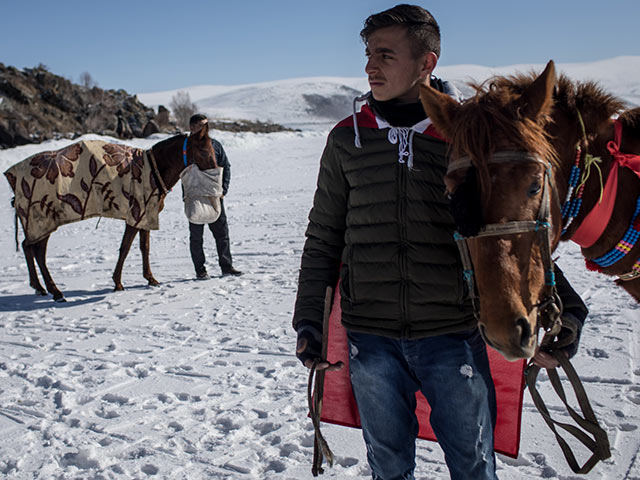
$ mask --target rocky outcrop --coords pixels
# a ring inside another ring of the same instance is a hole
[[[167,108],[160,105],[157,112],[141,103],[136,97],[123,90],[104,90],[95,86],[89,87],[76,84],[65,78],[51,73],[44,67],[19,69],[0,63],[0,148],[7,148],[30,143],[38,143],[49,139],[74,138],[87,133],[93,133],[125,139],[148,136],[154,133],[181,133]],[[256,121],[236,120],[211,120],[211,128],[235,132],[268,133],[291,130],[280,125]]]
[[[63,138],[73,138],[86,133],[93,133],[123,138],[141,137],[158,132],[172,133],[177,131],[176,125],[169,120],[168,112],[164,108],[158,116],[154,110],[143,105],[136,97],[123,90],[106,90],[96,87],[91,88],[75,84],[65,78],[55,75],[43,67],[19,69],[0,63],[0,148],[7,148],[29,143],[38,143],[48,139]]]

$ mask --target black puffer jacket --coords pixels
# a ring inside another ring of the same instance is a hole
[[[311,324],[317,329],[322,317],[323,297],[327,285],[334,286],[340,269],[343,323],[347,329],[399,338],[418,338],[468,329],[475,325],[471,304],[466,297],[458,251],[453,239],[454,224],[448,209],[443,180],[446,169],[446,145],[437,135],[426,118],[411,129],[391,128],[365,105],[357,116],[361,148],[354,146],[355,131],[352,119],[341,122],[331,132],[321,160],[321,166],[302,259],[294,321],[296,329]]]

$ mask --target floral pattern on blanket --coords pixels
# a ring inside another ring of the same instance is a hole
[[[119,144],[112,144],[101,141],[82,141],[59,150],[38,153],[9,168],[5,174],[15,194],[15,208],[23,226],[28,243],[37,242],[65,224],[97,216],[123,219],[128,224],[139,229],[150,230],[159,228],[158,216],[163,204],[163,197],[159,192],[145,150]]]

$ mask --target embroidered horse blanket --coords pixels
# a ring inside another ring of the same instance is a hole
[[[15,194],[15,207],[23,227],[27,243],[34,243],[44,238],[62,225],[98,216],[125,220],[127,224],[139,229],[154,230],[159,228],[158,216],[163,204],[163,197],[158,190],[149,160],[145,150],[124,145],[108,143],[103,141],[81,141],[56,151],[47,151],[36,154],[9,168],[5,174]]]

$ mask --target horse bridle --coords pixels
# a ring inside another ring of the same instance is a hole
[[[514,221],[484,225],[476,235],[464,237],[458,232],[454,232],[454,238],[459,249],[464,271],[463,275],[473,302],[474,313],[479,319],[479,310],[477,304],[477,294],[474,270],[467,243],[468,238],[479,238],[493,236],[500,236],[531,232],[536,232],[541,249],[541,254],[545,272],[545,279],[546,295],[538,305],[538,320],[548,336],[553,338],[560,332],[561,323],[562,303],[557,292],[553,262],[551,254],[550,231],[551,178],[552,174],[550,163],[544,161],[537,156],[525,151],[500,151],[495,153],[487,160],[487,164],[494,164],[520,162],[535,163],[543,165],[545,169],[541,204],[535,221]],[[471,168],[473,164],[470,157],[466,156],[450,162],[448,167],[447,174],[458,170]]]

